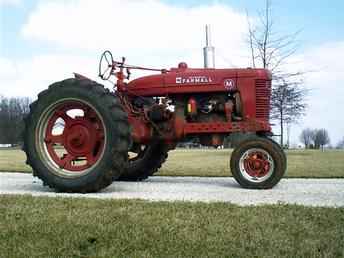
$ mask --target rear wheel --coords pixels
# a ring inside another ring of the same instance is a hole
[[[139,145],[135,146],[133,152],[129,153],[129,161],[127,169],[119,178],[118,180],[125,181],[141,181],[151,176],[158,171],[161,166],[166,160],[168,156],[168,148],[166,144],[160,143],[154,143],[149,145]]]
[[[126,114],[116,97],[101,85],[89,80],[68,79],[54,84],[46,90],[40,93],[37,100],[30,107],[30,113],[26,119],[23,149],[27,156],[27,162],[33,169],[34,175],[38,177],[47,185],[59,191],[72,192],[95,192],[111,184],[113,180],[121,175],[127,166],[127,153],[129,142],[129,127]]]
[[[282,149],[276,144],[265,138],[254,136],[252,136],[240,143],[240,144],[232,153],[230,164],[233,176],[240,185],[245,188],[258,189],[268,189],[274,187],[284,175],[286,168],[286,159]]]

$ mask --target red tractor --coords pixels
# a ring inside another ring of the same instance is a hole
[[[71,192],[96,192],[106,187],[116,180],[138,181],[143,180],[157,172],[167,157],[168,151],[174,149],[178,142],[196,139],[204,146],[221,146],[225,137],[230,134],[240,132],[248,135],[234,150],[231,156],[230,166],[233,176],[242,187],[257,189],[271,188],[279,182],[286,170],[286,157],[281,147],[269,138],[272,134],[269,119],[271,84],[271,73],[264,69],[189,69],[186,63],[180,63],[177,68],[159,70],[127,65],[124,58],[120,62],[114,61],[112,55],[108,50],[101,55],[99,66],[99,76],[106,81],[113,75],[117,78],[114,91],[110,91],[97,82],[78,74],[73,78],[54,83],[38,95],[38,99],[30,105],[30,113],[25,120],[25,129],[23,149],[27,156],[27,163],[32,167],[34,176],[38,177],[47,185],[58,191]],[[160,73],[139,78],[129,81],[130,72],[135,69],[155,71]]]

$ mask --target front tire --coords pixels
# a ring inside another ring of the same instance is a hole
[[[89,80],[68,79],[53,84],[46,90],[40,93],[37,100],[30,105],[30,112],[25,121],[25,128],[23,149],[27,156],[27,163],[32,167],[34,175],[40,178],[44,184],[58,191],[67,192],[96,192],[110,185],[114,179],[120,177],[127,165],[127,154],[130,137],[127,116],[116,96],[112,94],[100,84]]]
[[[252,136],[240,143],[238,147],[233,151],[230,162],[231,171],[233,176],[242,187],[252,189],[269,189],[275,186],[281,179],[285,173],[286,167],[286,159],[283,150],[276,144],[265,138],[254,136]]]

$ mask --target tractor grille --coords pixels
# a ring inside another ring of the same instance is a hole
[[[270,101],[271,91],[271,81],[269,80],[256,80],[255,84],[256,90],[256,118],[260,119],[269,120]]]

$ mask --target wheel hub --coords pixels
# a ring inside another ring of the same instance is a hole
[[[244,153],[240,159],[239,164],[240,170],[243,176],[249,180],[255,182],[263,181],[271,175],[273,171],[274,167],[274,162],[272,158],[269,153],[262,149],[249,149]]]
[[[85,155],[90,152],[94,148],[96,137],[96,129],[89,124],[91,123],[86,120],[76,120],[73,124],[66,128],[63,134],[65,138],[65,147],[68,152],[75,155]]]
[[[256,153],[258,154],[250,155],[244,160],[244,164],[248,174],[252,176],[253,177],[260,177],[264,176],[269,172],[270,168],[270,166],[266,159],[262,153]]]

